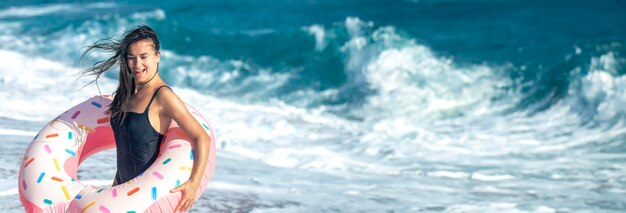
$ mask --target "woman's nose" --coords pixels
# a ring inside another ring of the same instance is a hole
[[[141,61],[137,60],[135,60],[133,66],[133,68],[138,69],[142,68],[141,67]]]

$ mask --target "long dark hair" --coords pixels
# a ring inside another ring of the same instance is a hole
[[[130,101],[133,96],[135,88],[135,83],[129,67],[127,61],[128,48],[130,44],[143,40],[151,40],[156,54],[160,51],[160,44],[155,31],[146,25],[140,25],[135,28],[125,33],[122,40],[118,40],[110,38],[100,40],[91,45],[87,46],[80,59],[81,63],[91,51],[96,50],[114,54],[106,60],[94,63],[92,67],[85,69],[80,72],[80,76],[94,75],[97,77],[88,84],[96,82],[104,72],[113,68],[119,67],[119,83],[114,95],[113,100],[106,113],[110,115],[112,120],[124,119],[126,110],[128,110]]]

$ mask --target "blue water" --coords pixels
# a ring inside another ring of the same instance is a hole
[[[16,182],[21,157],[30,140],[46,122],[73,105],[99,92],[111,93],[116,83],[116,70],[111,71],[95,85],[79,89],[91,79],[76,79],[74,73],[103,56],[95,56],[82,64],[78,62],[83,47],[103,38],[116,38],[137,24],[148,24],[158,32],[162,45],[161,75],[185,101],[199,108],[212,122],[217,132],[219,150],[214,180],[193,211],[320,212],[626,212],[626,76],[626,1],[417,0],[405,1],[342,0],[292,1],[217,0],[213,1],[172,1],[157,3],[150,1],[87,2],[3,1],[0,7],[0,140],[7,148],[0,151],[0,174],[4,184],[0,184],[0,208],[21,212]],[[79,171],[80,179],[106,185],[114,174],[114,163],[102,164],[114,158],[114,152],[106,151],[85,162]]]

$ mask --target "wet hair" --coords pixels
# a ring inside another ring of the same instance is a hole
[[[108,53],[113,53],[113,56],[105,60],[94,63],[92,67],[85,69],[80,72],[80,76],[96,76],[94,80],[89,83],[90,84],[97,81],[105,71],[119,67],[119,83],[117,88],[114,93],[114,98],[106,113],[110,115],[111,119],[124,119],[125,115],[129,108],[130,101],[133,96],[136,87],[131,70],[128,66],[128,61],[127,56],[130,45],[136,42],[146,40],[151,41],[155,53],[159,53],[160,49],[160,44],[155,31],[146,25],[140,25],[135,28],[125,33],[122,39],[118,40],[110,38],[104,39],[97,41],[91,45],[87,46],[80,59],[81,63],[91,51],[97,50]]]

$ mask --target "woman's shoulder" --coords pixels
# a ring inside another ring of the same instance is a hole
[[[165,85],[159,89],[159,90],[155,98],[155,102],[156,101],[165,109],[171,108],[184,107],[184,103],[182,101],[178,96],[169,86]]]

